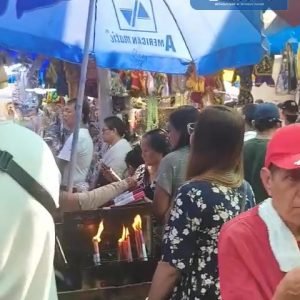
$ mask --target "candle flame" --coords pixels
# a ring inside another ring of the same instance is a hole
[[[122,237],[117,241],[120,243],[124,242],[127,237],[126,234],[127,232],[124,225],[123,224]]]
[[[141,217],[142,216],[138,215],[134,218],[134,221],[132,225],[133,229],[136,231],[138,231],[142,229],[142,222]]]
[[[104,226],[103,221],[101,221],[98,228],[97,234],[93,237],[93,241],[100,243],[101,241],[101,235],[104,229]]]
[[[129,229],[127,228],[126,227],[125,235],[125,239],[128,239],[130,235],[129,233]]]

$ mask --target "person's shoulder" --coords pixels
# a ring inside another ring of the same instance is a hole
[[[123,138],[118,142],[118,146],[120,146],[129,152],[132,148],[131,144],[124,138]]]
[[[184,156],[186,156],[189,152],[189,147],[183,147],[183,148],[173,151],[167,154],[162,160],[163,161],[172,162],[177,161]]]
[[[183,194],[188,194],[192,196],[195,195],[206,195],[212,192],[213,192],[213,184],[209,182],[205,181],[191,180],[189,181],[188,181],[179,187],[178,194],[180,193]]]
[[[259,215],[259,213],[258,206],[255,207],[239,215],[226,223],[222,226],[221,233],[222,236],[236,236],[234,237],[240,236],[238,237],[244,236],[245,238],[249,237],[254,234],[252,233],[258,232],[260,227],[264,226],[264,224]]]

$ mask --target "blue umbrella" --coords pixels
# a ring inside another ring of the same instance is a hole
[[[190,62],[195,62],[199,74],[205,75],[214,73],[224,68],[237,67],[257,63],[260,59],[263,52],[261,30],[262,25],[259,11],[213,11],[197,10],[192,7],[189,0],[176,1],[172,0],[97,0],[94,10],[92,36],[90,51],[95,54],[98,65],[105,68],[126,69],[139,69],[170,73],[185,73]],[[87,21],[89,0],[0,0],[0,46],[8,48],[34,52],[77,63],[82,61]]]
[[[185,73],[190,63],[194,63],[199,74],[207,75],[215,73],[221,69],[255,64],[259,62],[264,51],[261,32],[262,26],[261,13],[257,11],[219,11],[196,10],[191,5],[190,0],[72,0],[0,0],[0,47],[37,53],[76,63],[82,63],[81,74],[76,113],[77,123],[73,138],[70,173],[68,188],[72,189],[76,157],[78,136],[80,124],[85,80],[89,53],[94,53],[98,67],[121,69],[136,69],[177,74]]]
[[[279,17],[276,17],[272,23],[270,24],[266,30],[266,34],[267,40],[269,44],[270,52],[272,54],[281,54],[285,47],[287,42],[291,44],[294,52],[296,53],[298,48],[298,44],[300,41],[300,26],[294,26],[296,27],[291,26],[285,21]]]

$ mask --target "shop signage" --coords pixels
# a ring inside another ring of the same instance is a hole
[[[264,10],[268,9],[279,10],[288,10],[288,0],[190,0],[192,7],[197,10]]]

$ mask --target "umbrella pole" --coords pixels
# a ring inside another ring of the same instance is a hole
[[[92,31],[93,20],[94,16],[95,2],[97,0],[89,0],[89,7],[87,24],[86,31],[83,59],[81,66],[80,82],[79,85],[77,101],[76,106],[76,124],[75,129],[73,133],[72,147],[71,156],[70,167],[70,171],[68,179],[68,185],[67,187],[69,192],[72,192],[73,187],[75,166],[76,164],[78,143],[79,131],[81,123],[82,113],[82,109],[84,97],[86,78],[90,49],[90,43]]]

